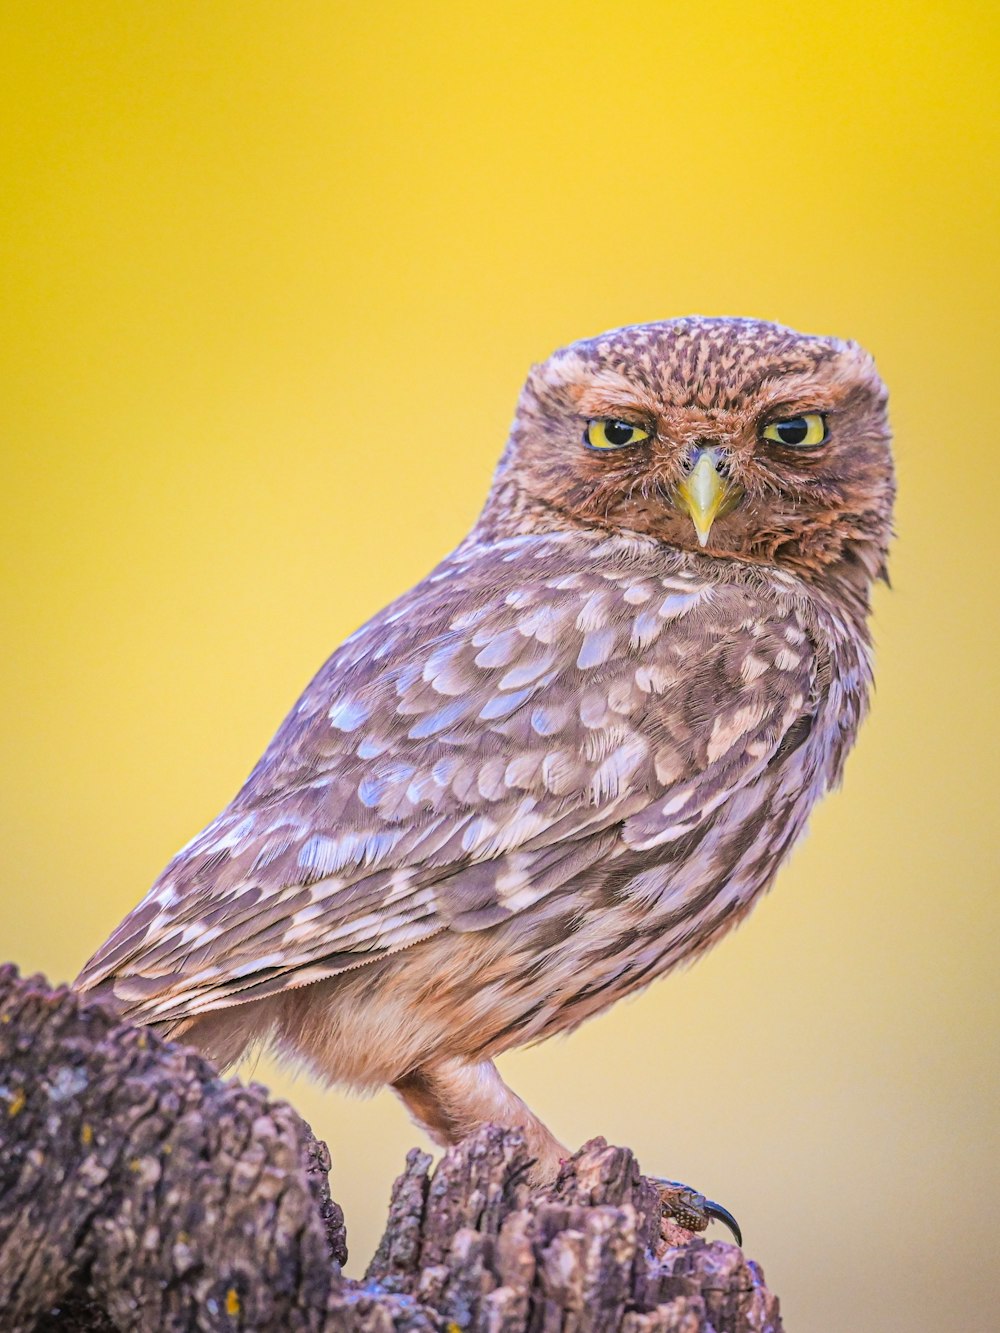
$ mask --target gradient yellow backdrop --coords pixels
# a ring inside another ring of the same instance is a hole
[[[3,818],[0,956],[66,980],[146,889],[168,857],[228,801],[307,678],[339,640],[450,549],[478,511],[527,365],[566,341],[624,323],[693,312],[751,314],[860,339],[874,352],[891,391],[901,481],[892,591],[877,595],[878,693],[846,778],[750,923],[700,964],[558,1042],[505,1058],[504,1074],[568,1143],[599,1133],[635,1147],[645,1168],[691,1181],[730,1205],[784,1305],[789,1331],[982,1328],[996,1302],[997,1173],[996,588],[1000,522],[996,506],[997,49],[994,5],[697,3],[366,3],[88,2],[2,6],[2,278]],[[373,1247],[392,1178],[417,1135],[389,1094],[359,1103],[261,1064],[256,1073],[297,1104],[332,1145],[334,1195],[346,1205],[356,1270]]]

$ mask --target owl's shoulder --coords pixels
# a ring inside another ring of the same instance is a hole
[[[431,751],[527,747],[569,726],[605,726],[646,715],[672,723],[687,715],[709,718],[715,707],[750,695],[795,696],[810,690],[818,639],[817,619],[798,588],[750,567],[692,557],[651,539],[627,534],[557,533],[506,539],[485,545],[466,544],[343,643],[314,677],[272,742],[244,790],[244,800],[254,800],[278,786],[407,753],[426,760]]]

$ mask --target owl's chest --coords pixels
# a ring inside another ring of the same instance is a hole
[[[649,801],[623,821],[623,838],[609,862],[603,884],[592,886],[592,929],[624,941],[616,959],[632,974],[657,973],[704,948],[743,917],[766,887],[804,828],[812,807],[839,777],[867,704],[869,665],[864,645],[839,625],[810,624],[800,639],[800,618],[792,617],[775,637],[773,625],[738,647],[744,663],[738,673],[745,684],[767,674],[756,669],[770,647],[772,672],[795,666],[789,644],[798,648],[798,674],[789,680],[767,679],[763,692],[740,691],[733,682],[730,642],[722,653],[730,674],[717,667],[712,691],[692,684],[687,700],[674,698],[646,711],[639,726],[649,746]],[[660,670],[655,653],[638,664],[639,674]]]

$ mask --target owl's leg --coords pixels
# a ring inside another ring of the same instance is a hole
[[[571,1155],[526,1105],[503,1081],[492,1061],[472,1063],[451,1058],[419,1069],[392,1084],[415,1121],[424,1127],[433,1141],[445,1147],[457,1143],[483,1124],[491,1123],[504,1128],[520,1129],[525,1134],[529,1155],[535,1160],[529,1177],[533,1184],[544,1184],[556,1178],[561,1160]]]
[[[433,1141],[445,1147],[457,1143],[485,1123],[523,1130],[534,1163],[529,1178],[533,1185],[545,1185],[556,1179],[561,1161],[571,1155],[517,1095],[503,1082],[492,1060],[473,1064],[453,1058],[421,1068],[392,1084],[415,1121],[427,1131]],[[742,1241],[739,1226],[729,1211],[687,1186],[675,1181],[657,1179],[663,1213],[665,1243],[680,1243],[692,1232],[702,1232],[713,1219],[726,1224],[740,1245]],[[679,1230],[674,1234],[669,1226],[673,1223]]]

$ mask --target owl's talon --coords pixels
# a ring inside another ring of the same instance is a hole
[[[742,1247],[742,1234],[740,1226],[734,1216],[724,1207],[716,1202],[706,1199],[704,1206],[705,1211],[710,1219],[721,1222],[732,1234],[738,1246]]]
[[[742,1233],[738,1222],[726,1208],[682,1183],[663,1179],[657,1180],[663,1214],[687,1230],[700,1233],[706,1229],[710,1221],[719,1221],[729,1229],[738,1245],[742,1247]]]

